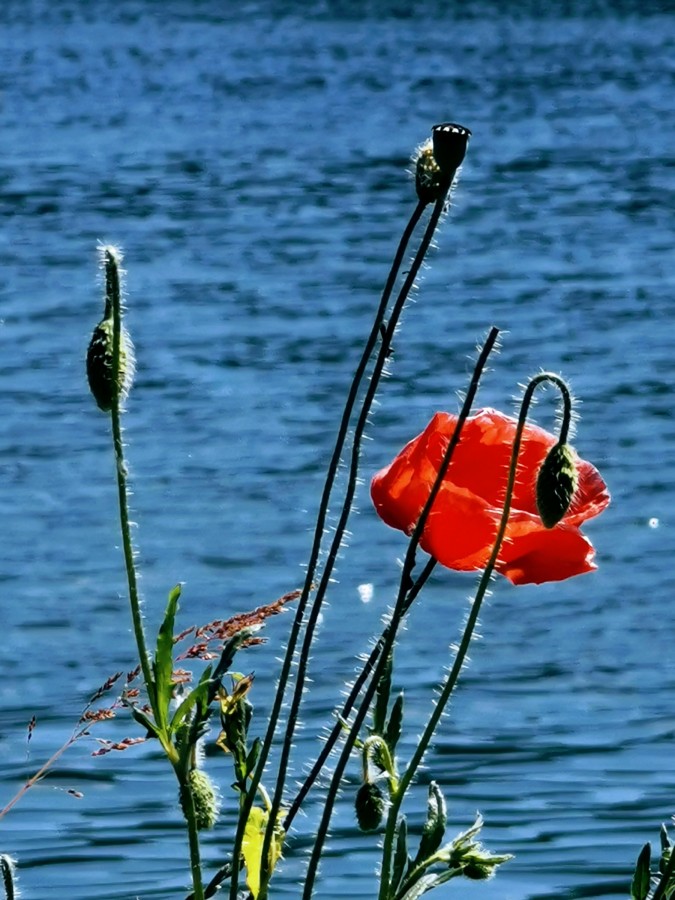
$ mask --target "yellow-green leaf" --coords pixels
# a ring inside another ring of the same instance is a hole
[[[260,889],[262,850],[264,838],[269,816],[267,811],[259,807],[253,807],[250,812],[244,834],[242,845],[242,854],[245,861],[247,874],[246,878],[247,886],[253,897],[256,900]],[[278,823],[274,830],[270,847],[268,868],[271,874],[281,855],[284,832]],[[283,813],[279,813],[280,821]]]

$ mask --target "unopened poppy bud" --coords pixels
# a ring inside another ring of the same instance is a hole
[[[443,178],[442,173],[434,157],[433,145],[431,139],[420,147],[415,158],[416,167],[415,171],[416,189],[419,200],[424,203],[433,203],[440,197],[443,185]]]
[[[382,823],[386,807],[386,802],[382,791],[377,783],[368,782],[361,785],[355,799],[355,809],[357,821],[360,829],[365,832],[375,831]]]
[[[546,528],[552,528],[561,521],[568,510],[577,487],[578,479],[576,466],[572,448],[566,443],[558,443],[551,448],[538,472],[536,487],[536,500],[538,512],[542,522]]]
[[[109,317],[102,320],[94,330],[87,352],[87,374],[90,390],[100,409],[106,412],[111,410],[116,395],[123,399],[127,397],[133,379],[134,367],[133,345],[124,328],[121,329],[118,372],[116,382],[113,375],[113,318]]]
[[[188,788],[192,794],[197,830],[213,829],[217,819],[219,810],[218,797],[209,776],[201,769],[192,769],[188,777]],[[181,805],[185,813],[185,804],[183,795],[181,794]]]
[[[464,159],[471,131],[463,126],[453,123],[445,123],[434,126],[432,130],[433,150],[434,158],[442,173],[447,177],[452,177]]]
[[[105,308],[103,318],[94,330],[87,352],[87,373],[90,389],[99,407],[104,411],[110,411],[116,398],[124,400],[128,394],[133,379],[135,364],[132,342],[123,325],[122,318],[121,253],[118,248],[111,246],[100,247],[100,256],[105,275]],[[114,336],[116,320],[119,324],[120,331],[119,346],[119,358],[115,368],[114,351]]]

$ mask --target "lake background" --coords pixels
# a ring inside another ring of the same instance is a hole
[[[503,349],[483,383],[478,403],[510,411],[521,384],[543,367],[564,374],[582,402],[577,449],[600,468],[613,493],[613,506],[585,529],[597,548],[598,573],[558,584],[515,588],[500,578],[482,617],[482,637],[423,773],[444,785],[453,830],[466,828],[481,809],[489,848],[517,855],[490,884],[450,884],[436,895],[512,900],[628,896],[634,858],[675,810],[675,659],[672,616],[675,486],[673,270],[675,19],[669,3],[515,3],[260,3],[6,0],[0,9],[2,152],[0,159],[0,520],[4,524],[0,565],[0,804],[68,736],[87,698],[112,673],[135,665],[118,540],[109,426],[88,395],[82,359],[102,308],[96,242],[121,244],[128,272],[128,324],[137,346],[138,372],[125,423],[148,626],[155,629],[171,585],[185,581],[180,625],[203,623],[271,600],[301,583],[320,491],[344,396],[402,228],[415,203],[408,157],[437,121],[458,121],[474,132],[453,205],[396,342],[396,354],[362,453],[362,476],[367,480],[441,409],[456,410],[479,343],[492,323],[503,330]],[[91,743],[81,743],[1,822],[0,849],[17,855],[26,900],[184,898],[189,870],[172,779],[150,745],[93,760]],[[336,697],[393,597],[405,539],[379,522],[363,487],[324,616],[295,768],[310,756]],[[408,721],[400,755],[413,747],[477,578],[438,570],[414,614],[399,653],[399,683],[407,687]],[[355,832],[348,789],[339,806],[317,897],[374,897],[375,840]],[[270,621],[267,644],[238,663],[256,671],[255,704],[265,710],[290,617]],[[227,798],[223,824],[203,841],[207,873],[227,857],[232,808],[228,762],[211,751],[208,766]],[[316,796],[297,826],[276,893],[293,898],[320,802]],[[96,732],[111,739],[138,733],[123,717]],[[539,423],[552,425],[553,393],[536,410]],[[27,758],[26,727],[33,713],[39,722]],[[419,824],[426,791],[421,787],[410,821]],[[361,602],[360,584],[373,584],[373,601]]]

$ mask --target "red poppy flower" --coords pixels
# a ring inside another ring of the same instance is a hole
[[[421,547],[448,568],[466,571],[484,569],[488,562],[501,518],[517,421],[495,410],[483,409],[467,419],[447,472],[430,513],[420,541]],[[515,584],[536,583],[561,580],[593,570],[594,547],[580,531],[581,524],[603,511],[611,500],[599,471],[573,454],[579,482],[567,513],[554,528],[545,529],[536,507],[536,479],[541,465],[557,438],[539,427],[527,424],[524,428],[510,516],[496,570]],[[457,416],[438,411],[423,433],[407,444],[391,464],[374,476],[370,492],[378,515],[390,526],[411,534],[428,497],[457,422]]]

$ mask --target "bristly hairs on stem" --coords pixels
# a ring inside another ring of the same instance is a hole
[[[534,393],[538,386],[547,382],[555,384],[559,389],[564,400],[563,423],[561,429],[561,438],[566,436],[571,418],[571,397],[564,381],[553,373],[542,373],[530,381],[523,396],[514,439],[503,510],[491,555],[481,577],[452,666],[440,689],[430,716],[407,767],[401,776],[398,788],[393,794],[388,814],[383,849],[380,890],[377,900],[386,900],[389,896],[389,886],[394,838],[400,809],[406,792],[418,770],[462,671],[477,624],[482,603],[488,591],[490,581],[505,537],[517,475],[518,461],[523,433]]]
[[[4,900],[15,900],[19,895],[15,882],[15,868],[16,864],[14,859],[6,854],[0,854],[0,873],[2,878],[2,882],[4,890]]]
[[[350,514],[357,484],[360,448],[374,399],[391,352],[391,343],[404,306],[415,283],[446,205],[447,196],[458,168],[465,155],[470,131],[454,124],[452,133],[443,131],[447,126],[436,126],[433,131],[434,150],[441,158],[438,162],[441,172],[432,212],[411,265],[392,307],[387,324],[381,329],[386,309],[406,247],[424,207],[430,202],[430,198],[419,195],[418,204],[402,238],[384,290],[362,361],[364,368],[372,352],[377,335],[381,334],[381,342],[353,433],[348,478],[342,508],[305,627],[305,632],[282,746],[277,778],[270,815],[263,844],[260,900],[265,900],[269,875],[266,865],[285,786],[292,743],[303,693],[311,646],[320,611]],[[348,424],[354,404],[348,401],[349,415],[346,407],[342,422]],[[326,501],[330,495],[334,476],[328,475]],[[236,897],[235,879],[233,875],[231,900]],[[307,579],[314,581],[315,568],[307,572]],[[340,450],[344,444],[344,436],[340,442]]]
[[[158,698],[151,660],[149,655],[141,607],[135,551],[132,539],[129,512],[129,492],[121,423],[122,405],[130,386],[130,343],[123,324],[121,253],[117,247],[105,246],[99,249],[105,275],[105,303],[104,318],[94,331],[87,356],[87,370],[90,386],[99,407],[110,415],[116,474],[120,524],[128,592],[134,636],[148,699],[156,721],[160,723]],[[182,792],[182,805],[187,825],[191,872],[195,900],[204,900],[199,843],[197,814],[192,789]],[[160,730],[158,735],[165,753],[173,767],[182,789],[188,773],[181,772],[176,749],[168,738],[165,732]]]
[[[396,321],[384,325],[386,311],[413,233],[427,205],[426,201],[420,199],[400,240],[380,301],[371,330],[351,384],[328,469],[318,513],[303,590],[289,637],[273,705],[256,769],[242,806],[233,850],[230,898],[236,900],[238,888],[241,846],[248,817],[271,749],[305,618],[305,611],[313,588],[324,536],[329,504],[361,384],[377,342],[381,338],[379,374],[371,376],[369,387],[370,399],[365,401],[367,408],[361,417],[365,422],[384,364],[390,353],[390,347]],[[300,656],[300,668],[296,675],[296,686],[290,708],[279,771],[263,852],[263,861],[272,840],[274,826],[280,808],[292,741],[305,679],[309,647],[332,568],[340,546],[354,495],[356,478],[352,473],[349,480],[343,508],[324,567],[322,580],[316,593],[305,631],[306,637]],[[414,273],[409,275],[399,295],[398,306],[402,306],[414,282],[442,210],[442,201],[434,211],[423,254],[418,250],[418,262]],[[269,873],[263,868],[260,900],[264,900]],[[353,440],[352,458],[356,459],[361,436],[357,431]]]
[[[410,540],[401,576],[398,594],[390,621],[383,635],[383,645],[372,675],[343,745],[330,782],[322,815],[308,865],[302,900],[310,900],[312,895],[322,851],[328,832],[334,804],[352,750],[364,723],[388,658],[395,643],[398,631],[411,604],[408,600],[417,547],[427,518],[460,438],[462,429],[471,411],[478,389],[481,377],[489,356],[497,341],[499,330],[492,327],[480,355],[475,365],[473,375],[453,435],[450,440],[434,484]],[[393,795],[399,797],[400,786]],[[386,877],[384,868],[381,877]]]

